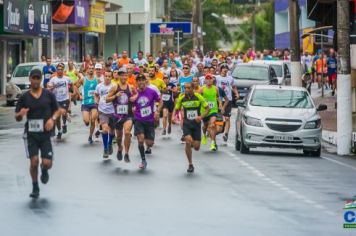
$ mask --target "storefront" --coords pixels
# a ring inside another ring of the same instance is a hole
[[[105,3],[101,2],[97,2],[89,6],[89,2],[86,0],[73,0],[71,1],[64,1],[61,3],[53,3],[53,24],[54,28],[53,41],[54,46],[53,51],[53,56],[54,60],[63,61],[67,61],[68,59],[72,59],[78,62],[82,61],[83,57],[87,54],[94,56],[102,56],[101,38],[100,34],[105,32],[104,13],[105,15]]]
[[[51,33],[51,8],[50,3],[38,0],[4,0],[2,5],[0,5],[0,51],[1,61],[6,62],[0,64],[0,94],[5,94],[5,90],[7,81],[6,76],[12,73],[14,69],[19,63],[28,62],[39,61],[42,54],[47,54],[48,47],[42,47],[43,41],[50,37]]]

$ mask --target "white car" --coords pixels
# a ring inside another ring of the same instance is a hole
[[[29,75],[31,71],[32,70],[36,68],[41,70],[41,72],[46,64],[42,62],[30,62],[28,63],[22,63],[16,66],[16,67],[13,73],[9,82],[16,85],[17,86],[23,91],[21,92],[27,91],[30,87]]]
[[[290,63],[289,61],[277,60],[258,60],[256,61],[252,61],[248,63],[251,64],[258,65],[262,64],[271,65],[275,72],[277,76],[278,80],[278,84],[283,85],[291,85],[291,78]]]
[[[251,87],[249,94],[245,97],[244,102],[240,104],[236,120],[236,125],[235,148],[242,153],[248,153],[250,148],[261,147],[268,147],[289,148],[302,149],[305,155],[320,156],[321,148],[321,119],[317,112],[327,109],[327,106],[322,104],[316,107],[306,89],[301,87],[274,85],[255,85]]]

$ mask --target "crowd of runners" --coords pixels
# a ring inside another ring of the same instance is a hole
[[[67,124],[71,119],[72,107],[80,104],[83,122],[88,130],[88,143],[93,144],[93,134],[97,138],[102,137],[103,153],[104,160],[115,154],[118,161],[131,162],[130,152],[132,137],[136,137],[141,160],[139,169],[147,169],[146,155],[150,155],[154,147],[157,128],[162,127],[162,137],[171,135],[173,125],[178,126],[182,134],[180,142],[185,142],[185,152],[188,162],[188,173],[194,172],[192,150],[199,150],[201,144],[207,145],[210,138],[210,150],[215,153],[218,149],[216,136],[221,134],[224,142],[228,142],[231,112],[234,99],[240,98],[231,74],[238,64],[254,60],[289,60],[289,50],[255,52],[250,49],[245,53],[209,52],[205,56],[192,50],[189,54],[181,56],[174,52],[165,53],[161,52],[155,57],[148,53],[138,52],[130,59],[127,51],[110,56],[106,60],[87,55],[79,67],[72,60],[53,66],[50,58],[43,58],[47,65],[41,70],[35,68],[30,74],[31,89],[20,97],[16,109],[16,120],[20,121],[25,117],[27,118],[24,135],[27,156],[31,159],[30,169],[33,185],[33,190],[30,196],[36,199],[39,195],[38,176],[38,167],[41,166],[41,182],[45,184],[49,178],[48,171],[51,167],[53,154],[51,138],[61,140],[63,135],[68,132]],[[301,60],[307,71],[314,71],[313,76],[318,83],[327,73],[330,78],[330,87],[335,91],[336,69],[335,51],[329,51],[329,58],[321,51],[313,57],[305,53]]]

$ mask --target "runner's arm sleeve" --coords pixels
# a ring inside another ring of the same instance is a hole
[[[177,110],[181,109],[182,105],[182,100],[184,96],[179,96],[176,101],[175,109]]]

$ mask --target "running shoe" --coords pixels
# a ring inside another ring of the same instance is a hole
[[[32,193],[30,193],[29,197],[32,198],[37,199],[39,196],[39,192],[40,192],[39,188],[33,188]]]
[[[130,160],[128,153],[127,152],[124,156],[124,160],[127,164],[128,162],[129,164]]]
[[[89,137],[88,140],[89,144],[93,144],[93,141],[92,137]]]
[[[162,135],[165,136],[167,133],[165,129],[162,131]]]
[[[171,134],[171,129],[172,131],[171,126],[172,125],[169,125],[168,128],[168,134]]]
[[[117,157],[118,161],[121,161],[123,157],[122,155],[122,151],[118,151],[117,153]]]
[[[145,152],[145,154],[152,154],[152,152],[151,148],[147,148]]]
[[[190,164],[187,170],[188,173],[193,173],[194,171],[194,166],[191,164]]]
[[[113,146],[111,145],[109,145],[109,152],[108,150],[109,155],[112,155],[113,153]]]
[[[109,150],[104,149],[103,158],[105,159],[109,157]]]
[[[41,176],[40,178],[42,183],[45,184],[49,181],[49,177],[48,170],[44,168],[41,167]]]
[[[58,132],[57,136],[57,140],[61,140],[62,136],[62,132]]]
[[[147,161],[146,160],[142,160],[142,161],[139,166],[140,169],[146,169],[147,167]]]
[[[228,134],[226,132],[223,137],[224,142],[227,142],[228,138]]]
[[[64,125],[62,126],[63,134],[67,133],[67,125]]]
[[[210,146],[210,150],[213,151],[217,151],[217,144],[216,146],[215,142],[212,142]]]
[[[100,131],[98,129],[95,133],[95,137],[98,138],[99,138],[100,134]]]
[[[203,135],[202,140],[202,144],[205,145],[207,144],[207,136],[205,135]]]

